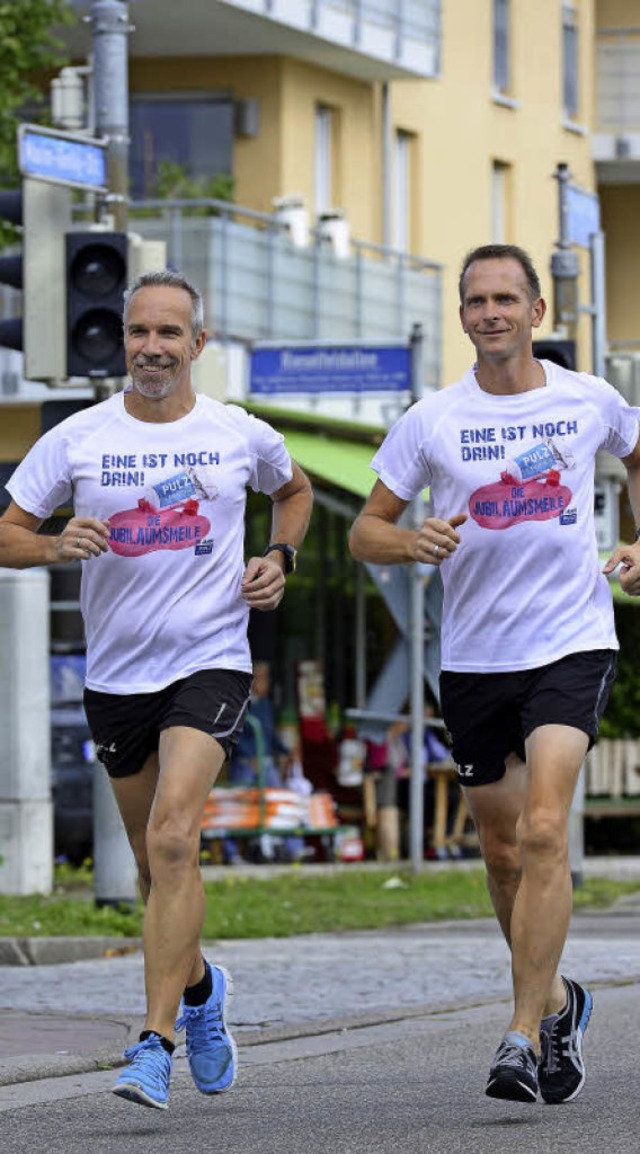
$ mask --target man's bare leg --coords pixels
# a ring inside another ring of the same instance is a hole
[[[513,910],[522,875],[520,856],[516,830],[518,821],[524,806],[527,787],[527,770],[524,763],[513,756],[507,759],[505,776],[497,782],[464,790],[465,798],[479,837],[481,851],[487,872],[487,885],[497,919],[507,943],[511,950]],[[565,1005],[566,995],[561,976],[556,972],[550,984],[542,1015],[546,1016],[557,1012]],[[534,1047],[539,1050],[539,1041]]]
[[[199,938],[204,918],[204,896],[199,864],[200,835],[202,815],[208,794],[224,760],[224,753],[216,741],[204,733],[185,727],[175,727],[162,732],[159,760],[155,754],[147,762],[142,773],[130,778],[113,779],[114,791],[137,862],[142,895],[146,902],[143,936],[147,1006],[145,1028],[173,1041],[176,1016],[184,987],[197,984],[204,975],[204,964],[199,945]]]
[[[511,940],[515,1006],[510,1028],[530,1038],[534,1049],[538,1050],[540,1020],[548,1011],[549,992],[563,951],[572,910],[572,889],[568,851],[568,817],[578,775],[588,747],[587,735],[574,728],[560,725],[544,725],[533,731],[527,742],[528,781],[524,805],[518,823],[517,832],[522,874],[514,902],[511,923]],[[554,1010],[562,1009],[564,994]]]

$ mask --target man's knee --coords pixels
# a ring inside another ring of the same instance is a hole
[[[518,822],[517,829],[518,842],[523,860],[533,857],[538,859],[564,857],[568,851],[568,833],[566,821],[559,815],[547,810],[530,813],[524,812]]]
[[[192,829],[189,824],[167,820],[151,824],[147,832],[147,849],[150,873],[153,877],[159,868],[166,866],[172,869],[188,868],[199,862],[200,831]]]
[[[520,853],[517,845],[512,842],[504,841],[496,837],[485,837],[481,844],[483,858],[487,871],[493,882],[501,886],[511,886],[519,880],[521,873]]]

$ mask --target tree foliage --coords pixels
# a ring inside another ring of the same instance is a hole
[[[214,199],[233,202],[234,186],[234,179],[230,174],[218,173],[209,178],[203,177],[198,178],[189,176],[186,166],[175,161],[163,160],[157,165],[156,194],[160,199]]]
[[[15,183],[17,176],[16,129],[25,108],[29,107],[30,117],[34,112],[38,120],[46,122],[48,109],[45,103],[47,95],[38,87],[37,79],[49,70],[61,67],[66,61],[62,42],[53,29],[73,22],[75,17],[68,0],[0,0],[0,118],[0,179],[4,186]]]
[[[640,734],[640,678],[638,674],[638,654],[640,650],[640,610],[635,598],[627,601],[615,603],[616,628],[620,644],[617,674],[600,728],[600,736],[608,738],[637,738]]]

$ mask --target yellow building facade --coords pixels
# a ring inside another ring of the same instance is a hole
[[[608,338],[612,350],[640,350],[640,230],[637,223],[640,218],[640,8],[634,0],[597,0],[596,61],[596,101],[593,124],[593,152],[607,248],[607,292]]]
[[[593,0],[496,3],[492,0],[442,0],[439,69],[433,77],[372,82],[288,56],[141,57],[134,34],[131,43],[131,94],[217,90],[230,93],[235,101],[254,100],[260,105],[260,127],[256,137],[234,141],[233,170],[237,203],[269,213],[275,199],[299,192],[315,215],[317,109],[327,109],[331,123],[331,192],[333,207],[343,209],[353,236],[379,244],[392,243],[400,230],[409,251],[443,266],[442,384],[457,378],[468,365],[470,350],[457,320],[457,275],[463,255],[470,247],[498,239],[528,248],[537,263],[549,302],[553,294],[548,265],[559,231],[556,165],[566,162],[576,184],[589,191],[596,187],[590,133],[595,101],[594,45],[597,13]],[[577,107],[568,115],[563,103],[563,56],[568,18],[575,30]],[[589,368],[589,320],[579,321],[581,367]],[[499,19],[505,20],[504,60],[496,61]],[[588,299],[588,264],[582,257],[581,299]],[[551,308],[543,334],[552,326]],[[385,180],[390,191],[385,210]],[[395,168],[403,165],[402,181]],[[399,231],[397,216],[405,217]]]
[[[560,235],[557,165],[565,164],[578,188],[599,194],[606,245],[607,336],[612,348],[640,348],[640,315],[636,305],[640,240],[635,224],[640,203],[640,40],[633,0],[414,0],[415,23],[399,26],[400,0],[353,3],[348,0],[185,0],[178,10],[171,0],[154,0],[154,7],[136,6],[135,27],[128,40],[130,105],[162,100],[170,110],[185,101],[219,101],[233,111],[225,163],[236,205],[268,216],[282,198],[298,196],[307,208],[312,228],[321,213],[340,209],[348,225],[353,255],[355,241],[366,242],[364,269],[386,262],[386,250],[433,262],[439,269],[437,321],[430,320],[427,339],[438,346],[430,383],[442,386],[461,376],[473,353],[458,324],[457,278],[463,256],[472,246],[497,241],[514,242],[532,252],[549,306],[541,338],[555,327],[550,261]],[[592,370],[589,253],[579,249],[579,301],[582,308],[576,320],[579,368]],[[188,168],[191,155],[205,169],[216,149],[195,120],[188,149],[174,157]],[[91,49],[91,30],[81,22],[66,35],[73,60],[83,65]],[[4,460],[15,460],[23,450],[24,433],[7,435],[0,447]],[[146,136],[132,140],[131,162],[146,165]],[[172,156],[169,122],[157,119],[165,158]],[[255,115],[250,129],[236,122],[236,113],[247,109]],[[70,0],[80,17],[91,12],[90,0]],[[394,35],[380,46],[385,12]],[[327,18],[320,26],[312,25],[311,10]],[[378,334],[371,324],[361,334],[365,340]],[[253,339],[249,321],[240,339]],[[362,26],[356,24],[355,10],[364,14]],[[6,426],[16,402],[5,409]],[[148,172],[155,172],[151,147]],[[144,193],[153,196],[153,179]]]

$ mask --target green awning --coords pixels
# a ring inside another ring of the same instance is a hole
[[[322,480],[364,499],[368,497],[377,477],[369,465],[376,451],[374,445],[326,437],[320,433],[288,429],[284,431],[286,446],[292,457],[311,478]]]

